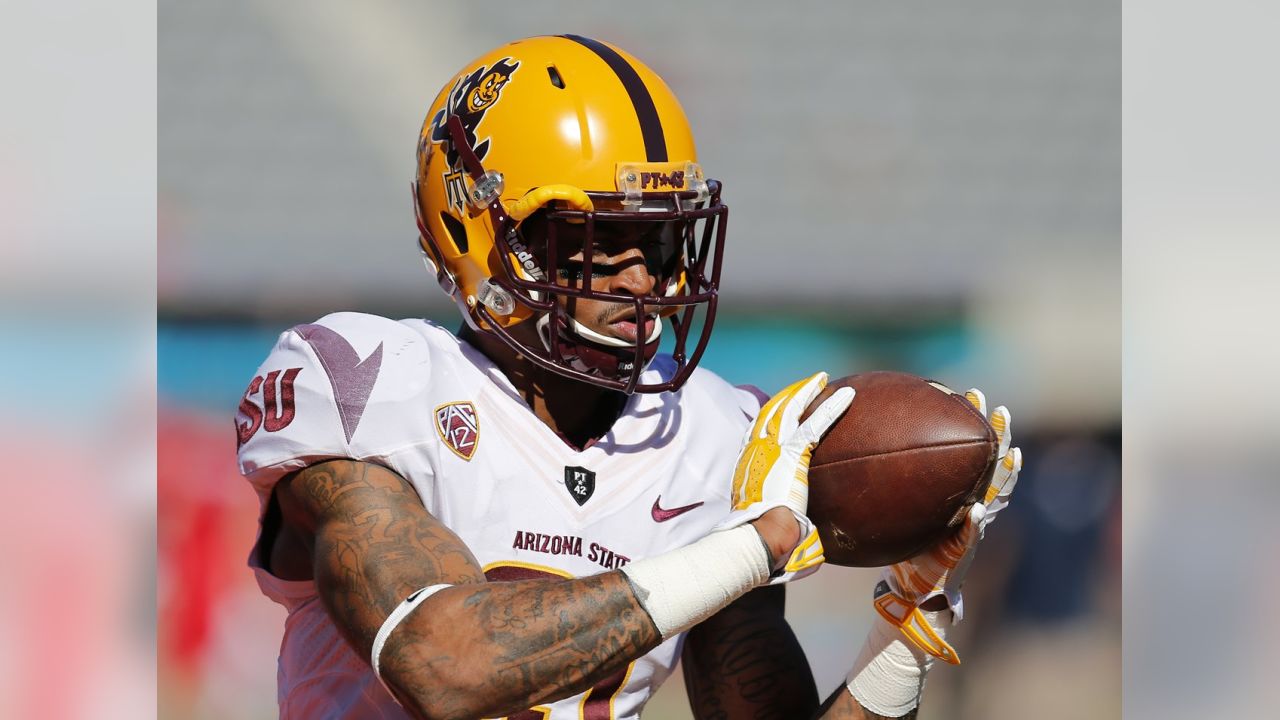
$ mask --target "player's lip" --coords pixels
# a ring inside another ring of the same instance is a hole
[[[634,312],[629,312],[612,320],[608,324],[616,337],[631,342],[636,342],[640,335]],[[644,332],[644,337],[648,338],[653,333],[653,323],[657,321],[658,314],[654,312],[645,314],[642,321]]]

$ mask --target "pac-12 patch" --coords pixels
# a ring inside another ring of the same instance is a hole
[[[435,427],[442,440],[456,455],[468,461],[472,458],[478,446],[478,416],[472,403],[463,401],[445,404],[435,409]]]

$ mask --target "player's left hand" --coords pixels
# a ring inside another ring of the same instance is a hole
[[[959,530],[922,553],[885,569],[875,593],[875,605],[878,612],[901,630],[908,639],[923,651],[950,663],[960,663],[955,650],[933,630],[919,607],[936,596],[945,596],[957,623],[963,616],[962,583],[986,528],[1007,505],[1022,466],[1022,454],[1019,448],[1011,448],[1011,417],[1006,407],[1000,406],[991,413],[990,421],[999,441],[997,464],[989,487],[982,501],[973,505],[965,522]],[[966,398],[986,417],[987,411],[985,396],[975,388],[965,393]]]
[[[800,526],[800,542],[791,553],[785,572],[796,572],[815,567],[823,561],[823,549],[814,526],[807,517],[808,489],[808,470],[812,449],[829,428],[848,408],[855,394],[854,388],[841,388],[825,401],[801,424],[800,417],[828,383],[828,373],[819,372],[784,389],[763,406],[746,436],[733,477],[731,514],[716,526],[715,530],[729,529],[756,519],[773,508],[785,507],[791,510]]]

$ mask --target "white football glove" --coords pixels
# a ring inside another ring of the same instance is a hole
[[[930,626],[919,606],[939,595],[945,595],[956,623],[963,617],[962,583],[986,528],[1007,505],[1022,466],[1022,454],[1019,448],[1011,448],[1011,417],[1006,407],[1000,406],[991,413],[990,422],[999,440],[998,459],[991,483],[982,501],[973,505],[965,522],[959,530],[916,556],[885,568],[875,591],[875,607],[884,618],[899,628],[910,641],[926,653],[953,664],[960,664],[956,651]],[[985,417],[988,413],[985,397],[978,389],[971,389],[964,395]]]
[[[824,560],[822,545],[813,524],[807,517],[809,463],[812,450],[818,441],[849,406],[855,394],[853,388],[840,388],[819,406],[802,424],[798,419],[828,383],[828,373],[820,372],[783,389],[763,406],[745,437],[734,474],[731,499],[733,511],[713,529],[726,530],[754,520],[775,507],[787,507],[793,512],[800,526],[801,541],[792,552],[784,571],[790,573],[815,567]]]

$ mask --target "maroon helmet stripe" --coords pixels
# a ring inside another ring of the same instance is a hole
[[[612,48],[596,40],[576,35],[563,35],[562,37],[575,41],[591,50],[604,60],[620,79],[632,102],[638,118],[648,162],[666,162],[668,158],[665,136],[657,110],[649,90],[633,66]]]

